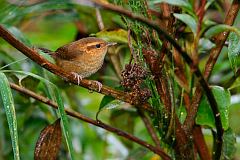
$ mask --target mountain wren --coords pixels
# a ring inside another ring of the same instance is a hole
[[[80,80],[93,74],[99,70],[102,66],[108,47],[116,44],[117,43],[113,43],[107,42],[101,39],[93,37],[87,37],[63,46],[57,49],[54,54],[50,54],[55,60],[57,65],[62,68],[66,71],[71,72],[78,78],[78,83],[79,85]],[[97,83],[99,87],[99,92],[102,86],[100,82],[95,82]]]

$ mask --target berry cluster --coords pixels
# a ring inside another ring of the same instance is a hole
[[[133,64],[128,64],[125,66],[125,70],[123,70],[121,76],[122,74],[123,81],[122,79],[121,85],[126,89],[124,90],[128,91],[132,99],[134,104],[141,104],[147,101],[150,96],[151,96],[151,92],[148,88],[144,87],[143,88],[144,81],[147,76],[147,73],[145,69],[139,65],[135,63]]]

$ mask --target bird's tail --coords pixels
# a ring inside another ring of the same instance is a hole
[[[39,47],[38,49],[45,53],[49,54],[50,56],[54,57],[55,52],[50,50],[46,48]]]

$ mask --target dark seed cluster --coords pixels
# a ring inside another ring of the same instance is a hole
[[[139,65],[135,63],[133,64],[128,64],[125,66],[125,70],[123,70],[121,76],[122,74],[123,81],[122,79],[121,85],[126,89],[124,90],[128,91],[133,101],[133,103],[137,104],[141,104],[147,101],[150,96],[151,96],[151,92],[148,88],[144,87],[143,88],[143,83],[146,77],[147,77],[147,73],[145,69]]]

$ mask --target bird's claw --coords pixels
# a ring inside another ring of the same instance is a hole
[[[81,80],[82,80],[82,76],[75,72],[71,72],[74,76],[75,79],[76,77],[78,81],[78,85],[79,85]]]
[[[92,81],[95,82],[98,86],[98,92],[100,92],[102,88],[103,85],[101,85],[103,84],[97,81]]]

